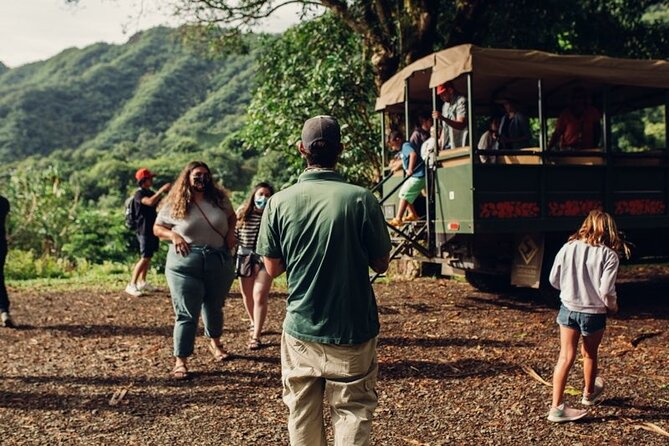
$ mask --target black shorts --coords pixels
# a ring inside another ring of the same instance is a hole
[[[157,236],[151,235],[139,235],[138,233],[137,238],[139,242],[140,250],[140,254],[142,258],[151,258],[156,251],[158,250],[159,246],[159,240]]]

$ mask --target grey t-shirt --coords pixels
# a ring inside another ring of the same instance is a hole
[[[467,102],[465,97],[454,92],[454,97],[452,98],[452,102],[444,102],[442,110],[442,116],[451,120],[457,120],[457,118],[463,117],[467,120]],[[468,142],[468,128],[466,127],[461,130],[454,129],[448,125],[444,125],[444,130],[443,147],[452,149],[466,146]]]
[[[217,229],[220,234],[215,231],[207,222],[198,208],[193,203],[189,208],[186,217],[182,219],[176,219],[171,216],[171,206],[168,202],[160,209],[155,223],[169,228],[173,231],[182,236],[187,243],[198,245],[204,245],[216,248],[221,248],[226,244],[223,236],[227,235],[229,229],[228,224],[228,218],[233,212],[231,203],[226,199],[223,204],[223,208],[215,206],[207,201],[203,201],[198,204],[213,226]]]

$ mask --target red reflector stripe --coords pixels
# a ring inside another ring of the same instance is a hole
[[[460,229],[460,224],[457,222],[449,222],[447,226],[448,228],[448,230],[452,230],[455,231]]]

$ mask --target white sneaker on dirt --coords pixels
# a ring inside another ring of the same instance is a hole
[[[552,407],[549,412],[547,418],[549,421],[559,423],[579,420],[587,415],[588,411],[570,408],[564,403],[557,407]]]
[[[146,292],[152,292],[157,290],[157,288],[146,282],[142,283],[137,283],[136,287],[139,291]]]
[[[14,324],[10,315],[8,312],[3,312],[0,314],[0,318],[3,326],[7,328],[15,328],[15,324]]]
[[[591,394],[587,395],[584,388],[582,400],[581,403],[586,406],[592,406],[601,400],[602,395],[605,387],[603,378],[597,377],[595,379],[594,389]]]
[[[125,292],[130,295],[135,297],[139,297],[143,295],[142,291],[138,289],[136,285],[132,284],[128,284],[126,288],[125,287]]]

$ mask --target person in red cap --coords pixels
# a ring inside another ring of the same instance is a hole
[[[451,82],[447,82],[437,87],[436,92],[439,97],[444,103],[441,112],[433,110],[433,118],[441,121],[445,124],[440,139],[440,147],[447,149],[459,148],[467,145],[468,130],[467,117],[467,103],[466,98],[458,93]]]
[[[167,183],[160,187],[157,192],[152,191],[153,179],[156,175],[146,168],[141,168],[134,174],[139,186],[133,198],[133,207],[136,217],[136,232],[140,248],[140,258],[133,268],[131,279],[125,290],[129,294],[136,297],[141,296],[144,290],[149,290],[146,278],[152,257],[159,247],[159,238],[153,234],[153,226],[157,215],[156,208],[162,196],[169,191],[171,184]]]

